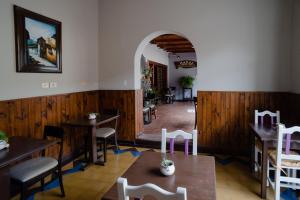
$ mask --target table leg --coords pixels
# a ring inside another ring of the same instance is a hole
[[[261,198],[266,198],[267,182],[267,158],[268,150],[268,146],[267,142],[263,141],[265,142],[262,142],[262,158],[261,175]]]
[[[10,180],[9,171],[8,167],[5,167],[0,169],[0,188],[1,200],[9,200],[10,198]]]
[[[97,148],[96,133],[96,128],[94,125],[92,128],[91,126],[90,135],[90,158],[92,163],[96,163],[97,161]]]
[[[255,160],[254,162],[255,158],[254,160],[255,152],[255,136],[252,132],[250,135],[250,165],[249,165],[251,169],[250,169],[252,174],[255,175]]]

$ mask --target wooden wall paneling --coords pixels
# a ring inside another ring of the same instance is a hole
[[[135,140],[137,135],[141,129],[141,120],[143,116],[137,113],[141,112],[142,91],[138,90],[100,90],[99,93],[100,105],[104,108],[119,108],[121,116],[119,122],[119,131],[118,135],[120,140],[133,141]]]
[[[212,116],[211,107],[211,92],[209,93],[208,94],[206,98],[206,104],[207,102],[206,107],[207,107],[206,110],[207,126],[207,130],[206,128],[207,134],[207,138],[206,136],[207,144],[208,144],[212,146],[213,146],[212,143],[212,132],[211,128],[212,130],[211,124],[212,126],[211,114]]]
[[[289,119],[296,125],[299,125],[300,127],[300,94],[299,94],[294,93],[289,95],[289,101],[288,105],[284,105],[288,107],[290,111],[289,115]]]
[[[5,131],[3,132],[8,132],[10,130],[9,121],[9,103],[7,102],[1,102],[0,100],[0,130]]]
[[[0,129],[6,132],[10,135],[19,135],[40,138],[42,137],[44,125],[50,124],[59,125],[60,123],[69,119],[85,115],[90,112],[99,112],[100,108],[119,108],[121,113],[119,128],[119,138],[122,140],[134,141],[138,133],[142,132],[143,128],[143,116],[142,112],[143,104],[143,94],[142,90],[129,90],[123,91],[119,90],[111,91],[105,90],[103,91],[94,91],[39,97],[21,99],[4,101],[0,101]],[[267,109],[274,111],[277,109],[281,111],[281,115],[282,121],[291,120],[300,122],[300,94],[295,94],[275,92],[206,92],[198,91],[198,114],[199,148],[215,150],[216,152],[238,154],[246,154],[249,146],[249,128],[248,124],[254,120],[254,109],[264,110]],[[81,134],[75,134],[69,131],[65,146],[65,154],[71,153],[74,139],[80,144],[82,139]],[[75,129],[76,132],[83,133],[84,129]],[[55,149],[50,152],[56,154]]]
[[[143,90],[136,90],[135,93],[135,126],[136,138],[140,132],[141,133],[142,133],[144,129],[143,114]]]
[[[64,121],[73,118],[85,115],[89,112],[99,112],[99,98],[98,91],[91,91],[89,92],[82,92],[67,94],[49,96],[28,98],[4,101],[0,101],[0,130],[2,130],[11,136],[21,136],[39,138],[43,138],[43,129],[45,125],[59,125]],[[82,142],[82,138],[80,134],[69,133],[65,141],[64,151],[65,155],[71,152],[72,141],[79,141],[80,145]],[[57,148],[49,148],[49,154],[57,154]],[[76,129],[75,131],[79,133],[83,133],[83,129]]]
[[[248,154],[250,142],[249,139],[249,123],[254,121],[254,109],[275,111],[277,109],[281,111],[282,120],[286,122],[289,118],[288,115],[290,111],[287,106],[289,98],[289,93],[263,92],[238,92],[198,91],[198,108],[197,113],[198,117],[199,141],[199,146],[203,148],[203,149],[212,150],[216,152],[235,154]]]

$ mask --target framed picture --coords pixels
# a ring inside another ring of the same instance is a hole
[[[193,95],[192,92],[192,88],[183,88],[183,100],[187,101],[188,99],[188,101],[192,100]]]
[[[14,5],[15,34],[16,52],[16,67],[17,72],[42,73],[62,73],[62,64],[61,49],[61,22],[49,18]]]

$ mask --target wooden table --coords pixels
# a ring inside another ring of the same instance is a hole
[[[147,183],[153,183],[164,189],[175,193],[178,186],[187,188],[187,196],[189,200],[216,200],[216,187],[215,164],[214,157],[208,156],[185,156],[182,152],[177,152],[173,155],[168,155],[168,159],[174,160],[176,169],[174,175],[166,177],[161,174],[159,168],[162,157],[161,153],[147,151],[142,153],[142,154],[138,159],[122,176],[128,179],[128,184],[133,185],[139,185]],[[117,186],[115,183],[111,188],[102,198],[102,200],[117,200]],[[145,200],[151,199],[146,197]]]
[[[21,160],[35,153],[47,148],[52,145],[56,144],[56,141],[53,141],[38,139],[19,137],[10,137],[9,140],[10,147],[7,149],[0,150],[0,190],[1,200],[6,200],[10,199],[10,182],[9,167],[17,161]]]
[[[277,132],[275,127],[268,126],[264,126],[257,124],[250,123],[250,127],[252,131],[251,134],[251,160],[250,158],[252,174],[253,172],[254,174],[254,168],[255,162],[254,164],[255,144],[255,138],[256,138],[261,142],[262,146],[262,155],[261,174],[260,178],[261,188],[261,195],[260,193],[261,198],[266,198],[267,182],[267,169],[268,149],[271,148],[276,148],[277,142]],[[291,139],[291,148],[294,149],[300,149],[300,138],[299,134],[295,134]]]
[[[96,135],[96,131],[97,127],[101,125],[112,121],[117,119],[121,115],[101,114],[100,116],[96,116],[98,117],[94,120],[90,120],[86,118],[88,117],[76,119],[67,121],[61,124],[65,126],[78,127],[84,127],[88,128],[88,134],[90,150],[90,162],[94,163],[95,164],[104,164],[98,159],[97,158],[97,148]]]

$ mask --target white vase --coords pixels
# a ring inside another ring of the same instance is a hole
[[[90,113],[88,116],[89,119],[91,120],[96,119],[96,114],[94,113]]]
[[[160,170],[163,175],[168,176],[173,175],[175,171],[175,166],[173,161],[169,160],[165,160],[163,161],[162,161],[161,165]]]

